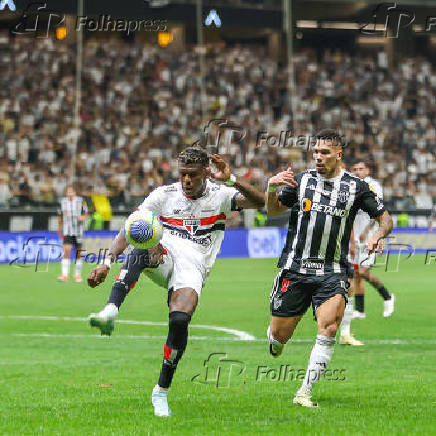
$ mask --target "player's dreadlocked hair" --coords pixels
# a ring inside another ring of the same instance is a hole
[[[336,143],[335,145],[342,147],[346,146],[343,136],[339,134],[340,133],[333,129],[324,129],[316,133],[315,137],[316,139],[329,140]]]
[[[205,167],[209,166],[209,158],[208,154],[204,149],[197,147],[188,147],[179,154],[178,159],[178,163],[189,164],[199,164]]]

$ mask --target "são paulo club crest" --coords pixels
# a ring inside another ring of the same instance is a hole
[[[189,219],[184,219],[183,222],[184,227],[186,228],[191,235],[195,235],[196,232],[201,223],[200,219],[196,219],[188,218]]]

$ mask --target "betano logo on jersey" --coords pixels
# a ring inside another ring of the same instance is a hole
[[[334,206],[317,203],[312,203],[311,199],[305,198],[301,202],[301,209],[303,212],[314,211],[323,213],[334,216],[343,217],[346,215],[346,210],[340,209]]]

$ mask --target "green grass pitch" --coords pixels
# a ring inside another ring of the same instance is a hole
[[[50,319],[37,317],[61,317],[84,318],[104,305],[117,268],[113,268],[106,283],[93,291],[84,284],[55,282],[61,265],[50,265],[48,272],[35,272],[34,268],[0,267],[0,435],[70,434],[91,435],[182,435],[335,434],[436,434],[436,264],[424,265],[424,256],[416,256],[400,263],[399,272],[385,272],[379,267],[375,271],[397,297],[396,311],[390,319],[382,318],[382,300],[373,288],[367,288],[366,300],[367,320],[352,321],[352,330],[358,338],[368,342],[365,347],[349,348],[337,344],[330,368],[344,371],[345,380],[322,380],[315,386],[313,398],[321,403],[321,409],[303,409],[292,404],[293,396],[300,384],[300,380],[272,380],[264,376],[256,381],[258,371],[279,370],[281,364],[296,370],[305,369],[316,332],[310,310],[299,325],[293,343],[288,344],[279,360],[268,355],[265,333],[269,318],[268,297],[275,270],[275,259],[219,259],[212,272],[192,321],[194,325],[219,326],[246,332],[255,337],[255,341],[239,341],[231,333],[195,327],[190,328],[191,341],[180,364],[169,396],[173,417],[166,420],[154,417],[150,400],[151,391],[158,377],[167,327],[154,323],[167,322],[166,293],[143,278],[127,298],[120,314],[120,320],[149,321],[144,324],[117,324],[112,338],[98,337],[85,321]],[[216,366],[210,365],[206,384],[204,362],[211,353],[223,353],[227,360],[237,360],[229,373],[230,362],[224,363],[216,384]]]

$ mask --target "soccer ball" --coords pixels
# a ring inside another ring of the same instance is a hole
[[[127,241],[136,248],[143,249],[149,249],[157,245],[161,240],[163,233],[163,227],[157,216],[152,211],[146,210],[139,210],[132,213],[125,222],[124,229],[124,233]]]

